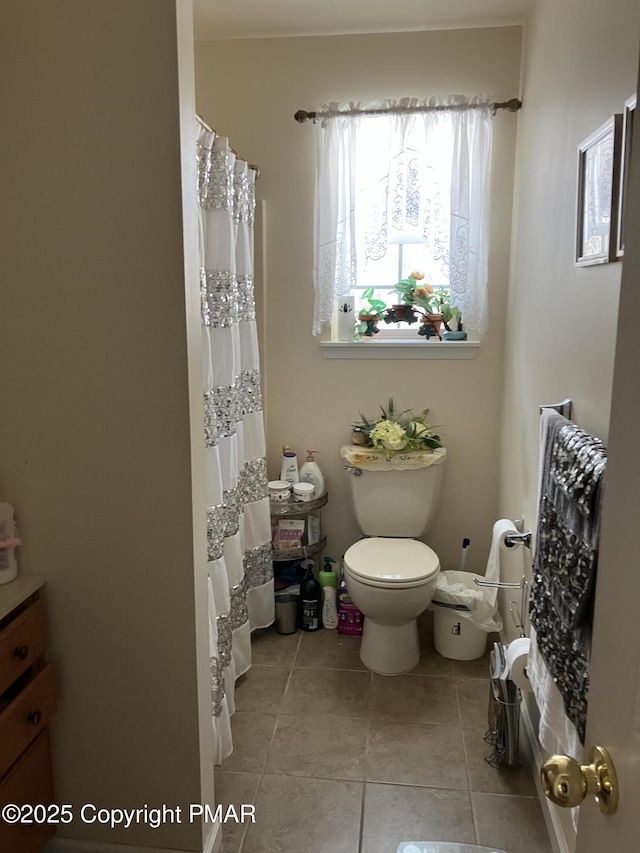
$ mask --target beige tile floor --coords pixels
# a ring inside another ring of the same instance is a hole
[[[282,636],[269,629],[253,634],[253,668],[237,682],[235,715],[232,720],[235,751],[216,771],[216,800],[224,805],[256,804],[256,824],[225,825],[221,853],[395,853],[399,841],[436,840],[493,845],[510,853],[552,853],[529,767],[494,769],[483,760],[491,751],[483,741],[488,705],[488,659],[463,663],[442,658],[433,649],[431,614],[425,614],[421,621],[421,663],[411,674],[388,679],[369,672],[358,659],[359,639],[343,636],[334,631]]]

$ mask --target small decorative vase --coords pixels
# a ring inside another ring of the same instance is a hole
[[[442,340],[440,329],[443,324],[448,331],[448,327],[444,320],[444,316],[440,313],[428,314],[423,316],[422,323],[425,328],[427,338],[431,337],[435,332],[439,340]]]
[[[377,326],[378,318],[378,314],[360,314],[358,318],[358,322],[365,322],[367,325],[367,329],[363,332],[363,336],[370,337],[379,332],[379,328]]]
[[[360,430],[354,429],[351,435],[351,444],[358,446],[366,446],[368,443],[368,439],[366,434]]]
[[[416,321],[414,309],[412,305],[403,303],[404,304],[395,304],[391,306],[390,313],[390,318],[389,322],[403,322],[412,323]]]

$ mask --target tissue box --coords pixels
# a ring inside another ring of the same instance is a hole
[[[358,636],[362,635],[364,617],[354,603],[341,601],[338,604],[338,633],[341,634]]]

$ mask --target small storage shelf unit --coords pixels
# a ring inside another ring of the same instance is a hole
[[[292,497],[286,502],[270,502],[270,511],[273,529],[280,518],[306,519],[309,514],[314,514],[322,509],[328,501],[328,493],[326,492],[318,498],[311,501],[297,501]],[[326,547],[327,537],[322,532],[321,526],[319,540],[311,544],[303,544],[300,548],[283,551],[274,549],[272,556],[274,562],[291,561],[311,557],[320,553]],[[308,524],[305,528],[304,539],[308,534]]]
[[[41,804],[45,807],[54,803],[49,734],[49,722],[56,709],[56,699],[53,666],[46,661],[45,613],[41,593],[45,577],[24,574],[8,584],[0,586],[0,807],[9,804]],[[11,824],[0,820],[0,850],[15,853],[39,853],[55,830],[55,825],[34,820],[30,822]]]

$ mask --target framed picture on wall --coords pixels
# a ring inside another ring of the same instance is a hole
[[[620,176],[620,187],[618,209],[617,234],[617,256],[622,257],[624,253],[624,236],[625,206],[629,176],[630,159],[634,132],[634,126],[637,103],[637,95],[633,96],[626,100],[623,116]]]
[[[618,201],[623,115],[615,114],[578,146],[578,188],[576,242],[576,265],[584,265],[605,263],[617,260],[617,243]]]

